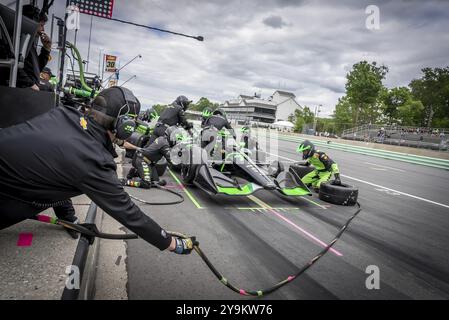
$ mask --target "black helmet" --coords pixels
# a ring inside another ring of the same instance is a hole
[[[221,116],[226,119],[227,119],[226,117],[226,113],[220,108],[217,109],[213,111],[215,112],[211,113],[214,115],[218,115]]]
[[[297,149],[297,152],[303,154],[303,159],[307,159],[312,156],[315,152],[315,148],[314,144],[309,141],[310,140],[306,140],[300,144]]]
[[[131,117],[137,117],[140,111],[140,102],[129,89],[122,87],[113,86],[100,92],[92,102],[92,109],[102,113],[110,117],[110,119],[116,119],[120,115],[127,115]],[[113,123],[109,123],[106,127],[106,129],[114,129]]]
[[[185,96],[182,95],[177,97],[174,103],[182,107],[184,111],[185,110],[186,110],[191,102],[193,101],[191,100],[190,100]]]

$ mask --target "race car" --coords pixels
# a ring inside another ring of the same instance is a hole
[[[266,158],[260,154],[264,152],[258,149],[252,150],[242,148],[226,130],[218,130],[214,128],[208,128],[201,131],[193,131],[186,135],[181,129],[173,129],[170,135],[170,139],[174,145],[172,149],[171,157],[174,164],[174,168],[180,170],[181,176],[184,183],[193,185],[212,195],[223,194],[233,196],[246,196],[260,190],[276,191],[285,196],[298,196],[311,195],[310,191],[301,181],[300,177],[292,170],[286,170],[282,162],[276,161],[269,164],[256,160]]]

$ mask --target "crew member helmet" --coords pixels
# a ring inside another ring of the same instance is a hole
[[[313,143],[312,143],[308,140],[306,140],[300,144],[297,149],[297,152],[303,154],[303,159],[307,159],[313,155],[315,151],[315,147]]]

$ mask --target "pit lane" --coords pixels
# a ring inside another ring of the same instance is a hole
[[[359,187],[359,200],[364,209],[333,249],[303,276],[267,298],[276,299],[449,299],[449,274],[447,261],[449,237],[447,230],[449,226],[447,197],[449,186],[449,171],[340,151],[321,149],[328,152],[339,165],[345,181]],[[224,276],[243,289],[259,289],[269,286],[295,272],[321,249],[323,244],[329,242],[355,209],[351,207],[340,207],[323,202],[316,196],[291,200],[267,191],[260,191],[249,197],[209,196],[194,187],[181,186],[171,173],[165,175],[170,187],[177,189],[185,194],[185,202],[175,206],[155,206],[141,205],[142,210],[167,229],[197,236],[204,251]],[[127,241],[128,294],[130,299],[255,299],[238,296],[220,283],[196,254],[182,256],[161,252],[140,240]],[[133,189],[127,191],[146,200],[173,200],[172,196],[157,190]],[[380,268],[380,290],[368,290],[365,285],[367,277],[366,268],[372,264]],[[284,161],[297,159],[294,142],[279,141],[279,158]]]

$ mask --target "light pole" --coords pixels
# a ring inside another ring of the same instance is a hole
[[[128,79],[122,84],[119,86],[122,87],[123,86],[128,82],[137,77],[138,76],[134,75]]]
[[[134,58],[129,61],[124,65],[117,70],[115,71],[117,72],[113,73],[106,79],[102,82],[102,85],[108,81],[113,75],[120,72],[120,70],[121,70],[131,63],[136,59],[138,58],[142,58],[142,56],[143,55],[139,54],[138,55],[134,57]]]
[[[321,111],[322,104],[321,104],[317,107],[315,107],[314,120],[313,129],[314,135],[316,132],[317,116]]]

